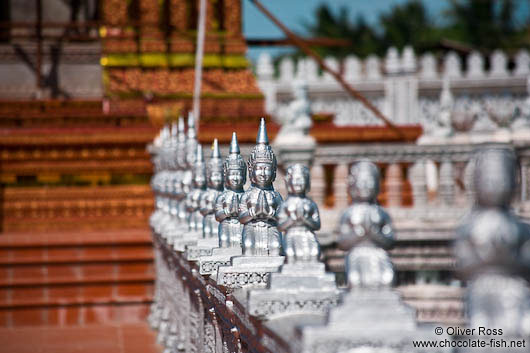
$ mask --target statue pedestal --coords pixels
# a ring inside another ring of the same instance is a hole
[[[172,229],[163,236],[167,241],[168,243],[172,244],[178,239],[180,239],[184,236],[182,235],[188,233],[187,226],[180,223],[177,223]]]
[[[230,265],[228,266],[220,266],[217,271],[217,284],[234,289],[238,288],[259,287],[265,287],[269,280],[270,273],[279,271],[280,267],[283,265],[285,257],[283,256],[236,256],[231,258]]]
[[[429,325],[416,326],[415,311],[403,303],[399,294],[389,288],[382,288],[378,289],[354,289],[344,295],[341,305],[330,310],[328,322],[325,326],[303,326],[298,328],[298,332],[304,352],[340,352],[366,349],[368,347],[376,351],[408,352],[423,352],[425,348],[414,348],[412,341],[417,340],[439,340],[449,339],[448,335],[436,335],[434,328]],[[447,352],[451,350],[444,348],[432,348],[434,352]]]
[[[256,289],[248,292],[248,305],[249,313],[258,317],[270,319],[277,315],[286,314],[305,314],[324,313],[328,312],[330,308],[337,306],[339,301],[340,293],[335,284],[335,275],[325,272],[325,265],[322,263],[299,263],[297,264],[286,264],[282,266],[280,273],[271,273],[269,284],[266,289]]]
[[[217,270],[219,266],[229,266],[231,263],[231,258],[242,255],[242,247],[233,247],[229,248],[213,248],[210,256],[201,256],[199,259],[199,271],[201,275],[213,275]]]
[[[190,231],[183,233],[182,237],[181,237],[174,239],[173,246],[174,250],[177,251],[182,252],[186,251],[186,247],[189,246],[196,245],[201,236],[201,233],[197,231],[188,232]]]
[[[219,241],[218,237],[213,237],[215,238],[199,239],[195,245],[188,246],[186,249],[186,257],[188,261],[198,261],[201,256],[208,256],[212,254],[213,249],[219,246]]]

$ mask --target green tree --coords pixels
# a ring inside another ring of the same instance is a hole
[[[522,46],[525,32],[527,32],[528,21],[528,16],[519,23],[516,17],[516,2],[513,0],[451,0],[450,7],[446,14],[449,20],[449,24],[444,30],[444,37],[465,43],[480,50],[491,50],[499,48],[514,48]]]
[[[334,15],[327,5],[323,4],[317,9],[315,14],[316,20],[314,24],[306,26],[312,37],[323,37],[347,39],[352,42],[352,46],[342,47],[320,47],[316,49],[322,56],[332,56],[343,57],[349,54],[354,54],[360,57],[365,57],[371,54],[380,52],[382,48],[378,37],[372,28],[367,24],[362,16],[357,17],[355,21],[351,23],[348,9],[344,7],[340,9],[338,14]]]
[[[405,45],[410,45],[418,52],[422,52],[430,49],[436,45],[441,38],[441,30],[433,25],[433,21],[429,16],[425,6],[419,1],[411,1],[402,5],[394,6],[390,12],[381,15],[379,20],[382,31],[383,46],[386,49],[392,46],[402,49]]]
[[[337,13],[333,13],[326,4],[322,4],[315,12],[315,21],[311,24],[305,24],[310,36],[348,39],[353,45],[344,47],[321,47],[315,48],[320,55],[342,57],[353,54],[363,58],[371,54],[384,55],[390,46],[401,49],[406,45],[412,45],[417,54],[440,49],[444,39],[460,43],[465,47],[473,48],[486,52],[496,49],[516,49],[530,46],[530,13],[522,16],[516,12],[524,1],[530,4],[530,0],[447,0],[450,8],[443,14],[443,21],[435,21],[429,14],[423,2],[415,0],[406,3],[394,6],[388,12],[381,14],[375,25],[369,25],[361,15],[352,20],[347,8],[341,8]],[[300,51],[293,56],[301,56]]]

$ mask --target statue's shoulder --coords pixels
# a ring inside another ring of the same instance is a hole
[[[385,208],[378,204],[373,204],[372,207],[373,212],[377,212],[382,217],[386,220],[390,221],[390,219],[391,219],[389,214]]]

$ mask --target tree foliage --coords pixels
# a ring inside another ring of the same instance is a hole
[[[436,50],[442,43],[450,41],[472,49],[488,52],[497,48],[506,49],[528,47],[530,43],[530,13],[522,16],[516,12],[521,2],[526,1],[530,4],[530,0],[449,0],[447,11],[441,14],[441,18],[433,19],[422,1],[414,0],[395,6],[387,12],[380,15],[375,24],[368,24],[361,15],[352,20],[347,8],[342,8],[334,14],[325,3],[316,10],[314,23],[306,26],[311,36],[349,39],[353,45],[346,47],[318,47],[319,54],[343,57],[351,53],[363,58],[371,54],[383,55],[391,45],[400,49],[406,45],[412,45],[417,53]]]

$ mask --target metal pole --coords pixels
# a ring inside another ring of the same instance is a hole
[[[193,111],[195,122],[196,129],[198,130],[199,126],[200,112],[200,100],[202,77],[202,71],[203,57],[204,47],[206,12],[206,0],[200,0],[198,28],[196,49],[195,68],[194,86],[193,101]]]
[[[252,2],[274,23],[278,26],[291,41],[307,55],[313,58],[318,63],[321,68],[331,74],[349,94],[358,100],[371,111],[391,129],[397,133],[400,137],[404,137],[403,132],[386,118],[380,110],[376,107],[358,91],[345,82],[338,72],[336,72],[329,67],[319,55],[315,52],[300,38],[292,32],[284,25],[257,0],[249,0]]]
[[[36,68],[36,76],[37,88],[40,90],[42,87],[42,77],[41,73],[42,67],[42,0],[36,0],[37,19],[36,26],[37,47]]]

